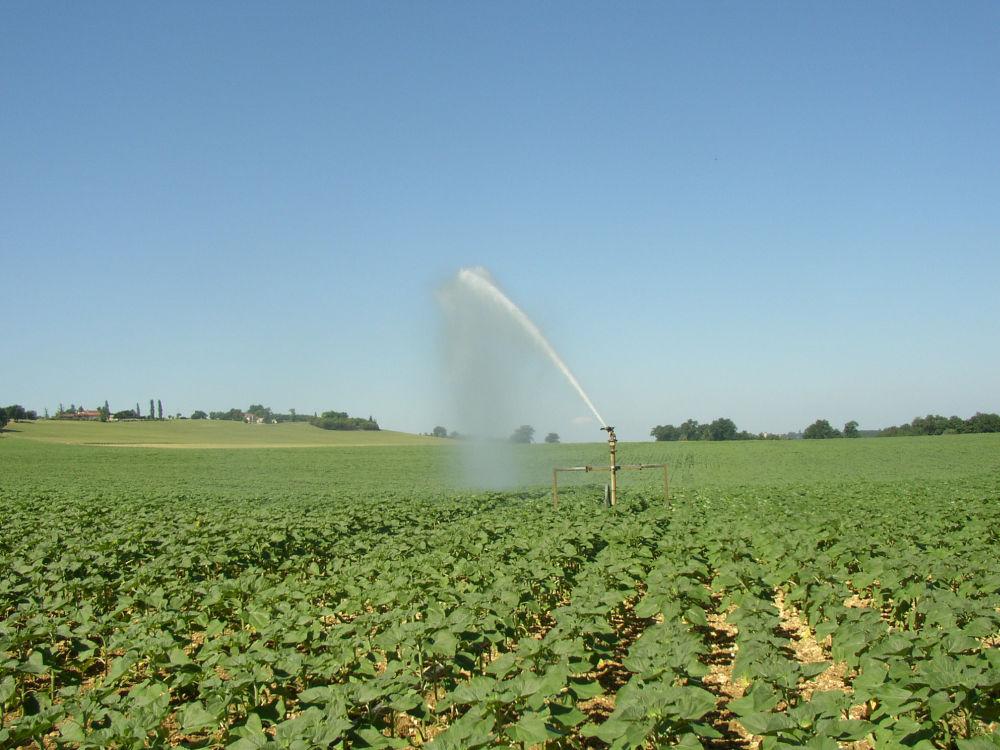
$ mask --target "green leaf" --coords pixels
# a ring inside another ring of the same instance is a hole
[[[795,728],[798,723],[788,715],[779,713],[757,713],[740,717],[739,722],[751,735],[766,735]]]
[[[691,607],[684,611],[684,618],[693,625],[700,627],[708,627],[708,622],[704,610],[698,607]]]
[[[982,735],[973,737],[966,739],[957,739],[957,743],[959,750],[998,750],[1000,747],[1000,732],[995,732],[988,735]]]
[[[449,695],[452,702],[457,705],[482,703],[487,701],[495,696],[498,683],[494,678],[482,676],[474,676],[468,682],[458,685]]]
[[[106,678],[108,682],[114,682],[127,672],[135,662],[134,658],[130,655],[125,655],[113,661],[109,670]]]
[[[927,701],[929,713],[932,721],[936,722],[958,706],[958,702],[951,699],[949,695],[944,692],[932,694]]]
[[[816,727],[816,733],[844,742],[853,742],[862,740],[876,729],[875,725],[866,721],[842,719],[837,718],[818,721]]]
[[[800,672],[803,678],[807,680],[817,676],[826,671],[830,666],[830,662],[813,662],[813,663],[800,664]]]
[[[758,683],[753,686],[748,693],[741,698],[728,702],[728,709],[738,716],[744,716],[756,713],[768,712],[776,706],[780,700],[780,695],[766,684]]]
[[[459,639],[450,631],[446,630],[442,630],[435,637],[431,645],[432,652],[444,656],[450,657],[454,655],[460,643]]]
[[[548,703],[548,711],[550,716],[553,721],[564,727],[571,728],[580,725],[586,721],[588,716],[574,706],[566,706],[554,702]]]
[[[703,745],[696,730],[692,732],[686,732],[680,735],[674,747],[685,748],[688,750],[702,750]],[[719,738],[723,735],[719,734]]]
[[[444,732],[427,745],[428,750],[469,750],[493,743],[493,734],[494,720],[480,712],[479,707],[474,707],[456,721]]]
[[[604,691],[599,682],[595,680],[586,680],[575,678],[571,678],[569,682],[569,689],[578,701],[584,701],[603,694]]]
[[[213,729],[217,727],[219,722],[216,716],[207,711],[203,704],[199,701],[185,705],[181,712],[181,723],[183,731],[187,733],[196,733],[206,729]]]
[[[685,721],[693,721],[701,718],[716,707],[716,696],[704,689],[691,686],[677,688],[679,692],[672,702],[674,706],[678,716]]]
[[[44,664],[42,652],[36,650],[31,653],[26,660],[19,665],[19,671],[31,674],[41,674],[46,672],[49,668]]]
[[[508,736],[515,741],[531,744],[540,744],[552,739],[560,737],[562,733],[546,722],[542,714],[532,712],[526,714],[515,724],[507,729]]]
[[[839,750],[839,745],[837,741],[829,737],[817,736],[810,739],[804,746],[812,750]]]
[[[410,745],[406,740],[395,738],[387,737],[374,727],[365,727],[356,732],[358,739],[354,746],[360,748],[371,748],[375,749],[386,748],[405,748]]]
[[[263,733],[263,727],[261,719],[259,715],[255,713],[251,713],[248,715],[244,726],[250,733],[257,734]]]
[[[709,739],[721,739],[725,737],[720,731],[708,724],[699,722],[695,722],[690,725],[692,730],[697,736]]]
[[[168,656],[169,662],[172,666],[181,666],[193,663],[192,662],[188,655],[180,648],[175,648],[170,651]]]
[[[270,618],[267,612],[260,610],[249,610],[247,613],[247,623],[252,627],[259,632],[266,630],[270,622]]]
[[[516,660],[516,654],[509,652],[503,654],[487,666],[486,673],[499,677],[507,676],[514,667]]]
[[[598,738],[609,744],[622,737],[628,732],[631,723],[617,719],[610,718],[600,724],[587,724],[582,727],[580,731],[583,736]]]
[[[12,675],[8,675],[2,680],[0,680],[0,705],[5,704],[14,695],[16,688],[16,683]]]
[[[71,719],[63,723],[60,727],[60,734],[63,739],[69,742],[80,744],[86,740],[86,734],[84,728],[75,720]]]

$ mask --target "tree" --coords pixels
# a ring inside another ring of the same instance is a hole
[[[154,408],[154,400],[150,398],[149,407],[149,414],[148,418],[150,419],[154,419],[155,415]]]
[[[6,420],[17,422],[28,418],[28,412],[22,405],[14,404],[5,408]]]
[[[945,416],[929,414],[925,417],[915,417],[910,424],[912,434],[919,435],[941,435],[949,425],[949,421]]]
[[[107,422],[110,417],[110,410],[109,405],[106,399],[102,408],[101,406],[98,410],[100,414],[100,422]]]
[[[246,413],[252,415],[254,421],[261,419],[264,423],[269,423],[273,421],[273,415],[271,409],[260,404],[252,404],[247,408]]]
[[[348,430],[377,431],[381,428],[371,415],[367,420],[359,417],[350,417],[346,412],[328,411],[322,413],[320,417],[315,417],[309,421],[313,426],[329,430]]]
[[[549,432],[545,438],[545,442],[549,444],[556,444],[560,443],[560,438],[558,434],[553,432]]]
[[[137,401],[135,408],[135,418],[137,419],[141,418],[141,412],[139,407],[139,403]]]
[[[444,438],[448,438],[448,432],[446,428],[440,425],[434,427],[431,434],[435,437]]]
[[[209,413],[209,418],[213,420],[243,421],[243,411],[237,408],[233,408],[227,411],[214,411]]]
[[[859,437],[858,427],[859,425],[857,421],[851,420],[844,425],[843,432],[843,436],[846,438],[855,438]]]
[[[650,435],[657,441],[673,441],[682,440],[686,441],[701,440],[721,441],[757,439],[757,436],[745,431],[738,431],[736,424],[730,418],[719,418],[707,424],[700,424],[694,419],[685,420],[678,428],[673,425],[659,425],[651,429]]]
[[[702,436],[701,427],[697,421],[693,419],[688,419],[679,426],[680,440],[700,440]]]
[[[135,419],[138,418],[137,413],[130,409],[124,410],[114,413],[113,416],[115,420]]]
[[[669,424],[667,425],[658,425],[651,429],[650,435],[657,441],[676,441],[681,439],[681,433],[679,428]]]
[[[828,420],[820,419],[815,422],[805,429],[803,433],[803,438],[808,439],[823,439],[836,438],[841,436],[840,432],[831,426]]]
[[[528,444],[533,442],[535,430],[531,425],[522,425],[516,429],[509,438],[511,442],[516,443]]]
[[[735,424],[731,419],[725,418],[718,418],[709,424],[707,431],[709,440],[717,441],[732,440],[736,439],[737,435],[737,428]]]
[[[978,412],[966,422],[966,431],[974,433],[991,433],[1000,432],[1000,415],[993,413],[986,413]]]
[[[192,413],[190,418],[193,420],[198,419],[206,419],[208,415],[203,410],[197,410]]]
[[[6,409],[0,408],[0,430],[2,430],[7,424],[9,420],[6,413]]]
[[[161,401],[157,398],[157,407],[158,419],[162,420],[163,418],[163,409]]]

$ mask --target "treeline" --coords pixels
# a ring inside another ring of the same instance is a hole
[[[309,422],[317,415],[298,414],[295,409],[290,409],[288,413],[273,412],[271,408],[258,404],[252,404],[245,410],[237,408],[233,408],[227,411],[214,411],[207,413],[199,409],[191,414],[191,419],[207,419],[229,421],[247,421],[249,417],[255,421],[260,420],[265,423],[296,422]]]
[[[1000,432],[1000,414],[978,412],[972,417],[964,419],[957,416],[945,417],[941,415],[930,415],[914,418],[910,423],[871,431],[859,431],[857,422],[853,420],[844,425],[843,430],[837,430],[825,419],[817,420],[806,428],[801,436],[806,439],[819,439],[852,438],[864,436],[886,437],[909,436],[924,436],[948,434],[963,434]]]
[[[311,424],[322,429],[333,430],[367,430],[376,431],[380,430],[378,423],[370,416],[366,419],[355,417],[350,417],[346,412],[328,411],[322,413],[319,417],[315,417],[310,420]]]
[[[988,433],[1000,432],[1000,415],[993,413],[986,413],[978,412],[973,416],[967,419],[963,419],[957,416],[945,417],[941,415],[930,415],[915,418],[908,424],[883,428],[878,434],[883,437],[955,434]]]
[[[56,419],[96,419],[101,422],[144,419],[149,420],[164,420],[163,406],[161,400],[157,399],[150,399],[147,416],[143,416],[138,401],[133,409],[125,409],[112,412],[107,400],[94,410],[88,410],[84,406],[73,404],[67,409],[60,403],[55,414]],[[46,419],[49,414],[46,410]],[[180,413],[175,416],[180,417]]]
[[[828,439],[844,437],[845,438],[856,438],[861,436],[857,422],[853,420],[846,423],[842,431],[835,428],[826,419],[819,419],[805,429],[802,433],[801,437],[805,439]]]
[[[322,429],[333,430],[380,430],[379,425],[371,416],[367,418],[351,417],[346,412],[328,411],[318,415],[299,414],[293,408],[287,413],[274,412],[271,408],[258,404],[252,404],[245,410],[234,408],[227,411],[213,411],[208,413],[198,410],[191,415],[191,419],[207,419],[229,421],[242,421],[272,424],[287,422],[307,422]]]
[[[34,410],[28,410],[24,407],[18,404],[14,404],[6,407],[0,407],[0,430],[10,422],[27,421],[35,420],[39,417]]]
[[[657,441],[715,441],[740,440],[779,439],[778,435],[763,433],[754,434],[737,428],[736,424],[730,418],[719,418],[709,423],[701,424],[696,419],[689,419],[678,426],[669,424],[656,426],[651,429],[650,435]]]

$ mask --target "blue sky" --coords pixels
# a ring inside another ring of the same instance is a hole
[[[932,412],[999,411],[1000,334],[1000,5],[993,3],[629,3],[448,3],[79,5],[8,2],[0,6],[0,263],[5,357],[0,373],[0,400],[39,409],[72,402],[121,408],[160,397],[169,413],[264,403],[281,410],[345,409],[406,431],[429,431],[447,411],[435,290],[462,266],[483,265],[543,329],[622,437],[643,438],[654,424],[728,416],[750,431],[800,429],[818,417],[876,427]],[[591,435],[558,423],[536,427],[579,438]]]

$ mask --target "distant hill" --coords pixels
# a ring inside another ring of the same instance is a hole
[[[436,438],[386,430],[374,431],[338,431],[320,430],[307,423],[251,424],[230,421],[198,420],[130,421],[105,423],[40,420],[35,422],[23,422],[9,426],[15,429],[4,433],[5,439],[28,440],[67,444],[130,447],[195,448],[271,448],[411,445],[439,445],[443,442]]]

